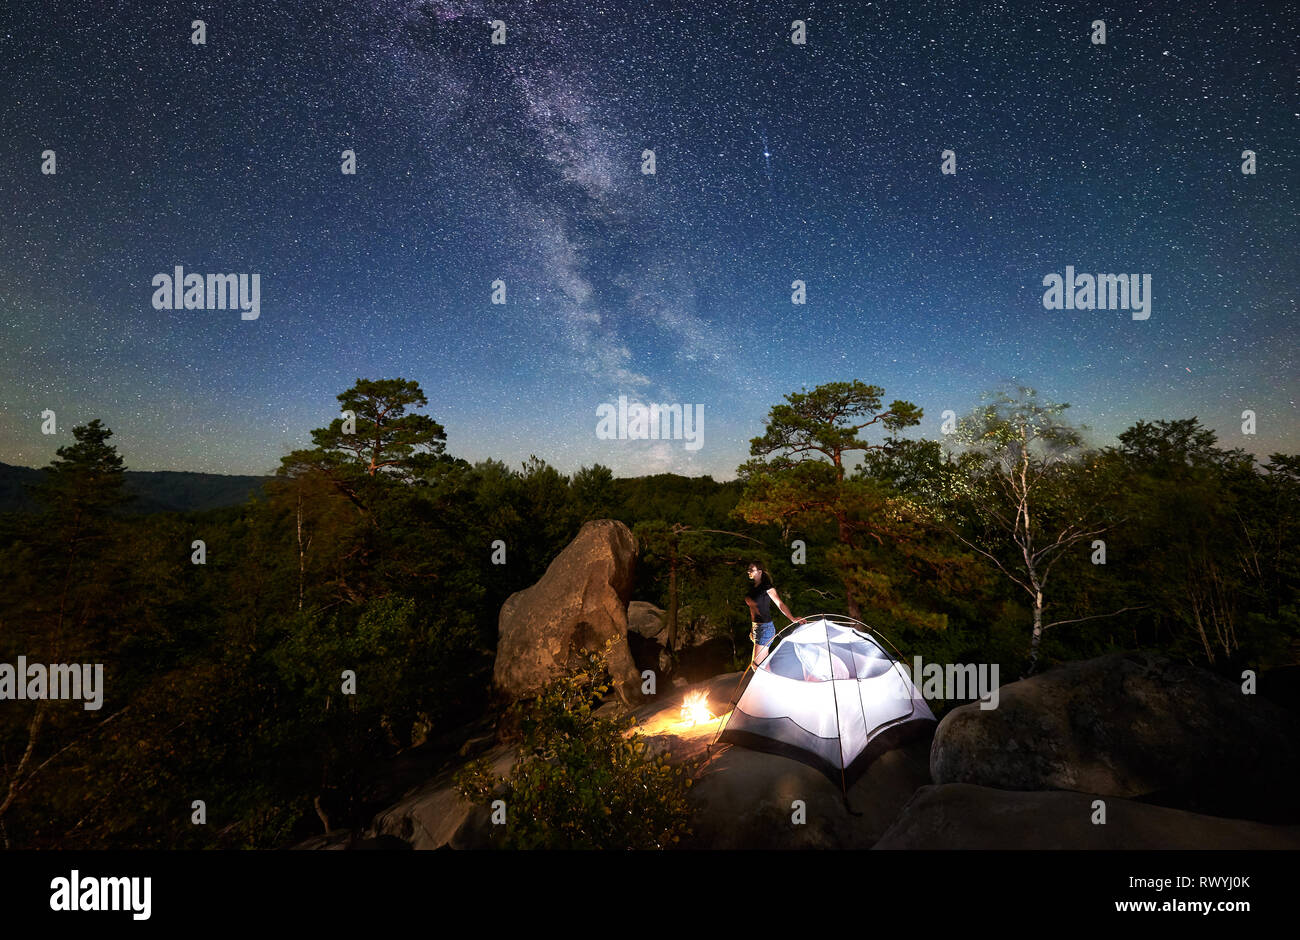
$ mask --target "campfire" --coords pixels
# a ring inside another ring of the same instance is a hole
[[[681,723],[690,726],[711,721],[714,717],[709,710],[706,693],[702,691],[695,691],[686,696],[681,707]]]

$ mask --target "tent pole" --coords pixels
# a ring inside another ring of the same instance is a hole
[[[698,779],[699,775],[711,761],[713,756],[713,749],[729,721],[731,716],[734,712],[735,705],[729,701],[730,709],[725,716],[719,716],[719,727],[715,734],[714,738],[706,748],[707,759],[696,771],[692,776],[693,780]],[[754,666],[753,660],[741,675],[733,689],[731,698],[735,698],[737,692],[745,677]]]
[[[842,736],[842,728],[840,720],[834,674],[834,662],[829,643],[829,630],[825,630],[828,659],[828,667],[830,671],[830,685],[833,699],[835,703],[837,723],[837,743],[839,748],[841,760],[841,782],[842,796],[846,809],[851,812],[847,798],[847,789],[846,785]],[[823,618],[823,623],[829,625],[830,621]]]
[[[783,635],[797,624],[809,619],[805,617],[791,622],[787,627],[774,636],[773,640],[769,647],[769,657],[773,654]],[[712,756],[712,750],[721,734],[725,731],[726,726],[734,709],[734,703],[728,701],[732,708],[727,714],[726,722],[722,722],[720,717],[720,726],[713,740],[706,749],[706,753]],[[751,657],[751,661],[739,678],[732,694],[733,699],[748,672],[757,668]]]
[[[863,722],[864,735],[869,735],[871,730],[868,726],[865,714],[865,709],[862,699],[862,679],[855,675],[857,696],[859,699],[860,711]],[[853,669],[856,675],[856,662]]]

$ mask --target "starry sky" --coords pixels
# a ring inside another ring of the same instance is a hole
[[[1295,59],[1300,22],[1295,4],[907,2],[590,2],[142,3],[6,4],[0,27],[0,462],[42,467],[80,422],[102,418],[130,469],[265,473],[339,413],[335,397],[361,377],[418,380],[455,456],[519,463],[534,453],[567,473],[599,461],[625,477],[667,471],[732,478],[771,406],[800,387],[858,378],[925,409],[913,436],[939,437],[942,411],[966,412],[1001,383],[1030,384],[1104,445],[1136,421],[1197,416],[1228,445],[1260,455],[1300,449],[1296,349],[1300,262],[1300,112]],[[154,310],[151,278],[178,265],[197,273],[259,273],[262,313],[251,322],[230,310]],[[1152,275],[1150,319],[1115,310],[1044,310],[1043,277],[1075,271]],[[703,406],[703,442],[598,440],[596,409],[619,398]],[[40,435],[43,410],[56,411],[60,434]],[[490,19],[506,21],[506,45],[491,45]],[[194,18],[207,22],[207,45],[190,44]],[[956,151],[957,175],[941,175],[941,151]],[[39,172],[44,149],[57,152],[57,175]],[[357,152],[357,175],[339,172],[344,149]],[[807,22],[807,45],[791,43],[792,20]],[[1244,409],[1257,413],[1258,434],[1240,433]],[[1257,174],[1240,173],[1244,149],[1257,152]],[[792,281],[806,282],[807,305],[791,304]],[[1106,45],[1091,43],[1092,20],[1106,21]],[[507,304],[489,303],[496,279],[507,283]],[[656,174],[641,173],[644,149],[655,150]]]

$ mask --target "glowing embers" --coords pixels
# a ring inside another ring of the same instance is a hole
[[[680,723],[686,727],[690,727],[714,720],[715,716],[710,713],[706,693],[700,689],[686,695],[682,703]]]

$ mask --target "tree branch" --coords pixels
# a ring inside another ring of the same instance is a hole
[[[1150,605],[1143,605],[1136,607],[1126,607],[1110,613],[1068,620],[1058,621],[1045,625],[1041,629],[1044,631],[1054,626],[1114,616],[1130,610],[1137,610],[1148,609]]]

